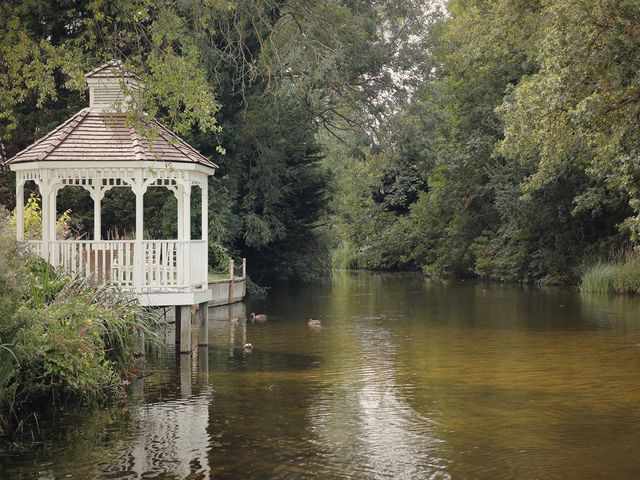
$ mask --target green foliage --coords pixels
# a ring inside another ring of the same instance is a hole
[[[634,294],[640,293],[640,255],[634,252],[625,255],[618,260],[606,262],[600,261],[588,266],[581,275],[580,288],[582,292],[599,293]]]
[[[622,196],[623,203],[617,205],[616,220],[633,242],[637,240],[638,191],[637,186],[640,173],[636,159],[640,144],[635,126],[640,110],[637,69],[640,47],[637,24],[640,13],[640,6],[634,1],[581,2],[561,1],[545,7],[542,34],[537,57],[541,66],[539,71],[525,79],[509,92],[499,110],[504,120],[504,138],[498,150],[507,157],[530,166],[527,177],[522,180],[525,193],[542,191],[562,178],[580,176],[584,178],[580,190],[574,192],[574,203],[577,211],[585,214],[584,207],[591,208],[592,216],[597,216],[602,205],[610,205]]]
[[[24,245],[18,244],[15,240],[15,233],[9,225],[8,216],[5,211],[0,208],[0,319],[7,321],[13,318],[18,307],[18,300],[27,294],[28,291],[26,267],[22,261],[27,255]],[[0,345],[3,341],[3,337],[0,333]]]
[[[563,2],[474,0],[448,2],[449,15],[432,24],[428,34],[433,72],[415,92],[412,105],[399,112],[388,126],[388,134],[381,145],[359,144],[367,152],[359,158],[345,148],[342,156],[352,157],[340,173],[349,179],[338,184],[339,201],[334,223],[340,249],[334,258],[338,265],[374,269],[420,268],[434,278],[471,276],[504,281],[575,283],[578,278],[577,266],[587,258],[601,258],[630,240],[637,242],[636,202],[638,135],[633,131],[639,106],[637,91],[637,2]]]
[[[115,291],[61,274],[41,259],[33,257],[16,242],[5,213],[0,213],[0,328],[0,433],[9,433],[15,430],[40,410],[68,404],[93,405],[116,401],[124,397],[128,369],[133,366],[134,359],[144,353],[140,335],[144,337],[146,344],[161,345],[161,340],[155,332],[158,318],[150,312],[141,309],[135,301]]]
[[[37,108],[51,107],[68,95],[83,96],[86,86],[82,74],[94,67],[96,63],[118,58],[126,61],[126,66],[142,77],[145,83],[144,97],[133,114],[137,116],[143,111],[155,116],[162,114],[170,126],[180,132],[185,132],[196,125],[203,130],[217,131],[215,116],[219,106],[208,86],[205,72],[202,68],[198,45],[202,38],[191,31],[183,11],[168,2],[151,2],[146,0],[103,2],[98,0],[60,6],[57,1],[39,0],[27,2],[12,1],[3,3],[0,18],[3,34],[0,38],[2,66],[0,77],[0,138],[7,141],[22,120],[22,107],[26,102]]]
[[[308,280],[317,275],[328,263],[328,253],[317,227],[328,207],[327,193],[329,174],[320,164],[320,150],[314,139],[315,131],[310,114],[300,106],[297,99],[282,95],[275,101],[265,101],[256,94],[246,111],[242,113],[242,123],[227,130],[230,157],[234,158],[233,163],[222,160],[223,168],[229,169],[229,175],[237,180],[229,187],[235,189],[239,204],[230,212],[233,220],[227,223],[239,223],[240,228],[235,231],[231,250],[240,251],[247,259],[252,277],[259,283],[282,280]]]

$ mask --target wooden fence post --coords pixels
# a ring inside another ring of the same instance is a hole
[[[243,299],[246,295],[246,286],[247,282],[246,267],[246,258],[243,258],[242,268],[242,272],[243,292]]]
[[[233,259],[230,259],[230,277],[229,281],[228,298],[228,303],[230,304],[232,300],[233,296],[234,278],[234,268],[235,268]]]

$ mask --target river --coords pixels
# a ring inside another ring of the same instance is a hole
[[[126,406],[98,412],[71,411],[41,422],[42,436],[22,451],[0,450],[0,479],[178,479],[232,478],[467,479],[640,479],[640,302],[637,298],[584,295],[568,289],[472,283],[431,283],[420,276],[340,272],[322,283],[304,287],[272,289],[266,299],[247,303],[246,310],[269,314],[268,322],[233,325],[226,309],[211,310],[208,347],[199,347],[192,356],[177,362],[172,343],[166,352],[149,361],[144,379],[133,382]],[[306,326],[310,317],[322,320],[320,329]],[[253,344],[253,352],[243,352],[245,341]]]

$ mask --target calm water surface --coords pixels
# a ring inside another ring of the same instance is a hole
[[[295,289],[272,290],[267,300],[245,308],[271,314],[267,324],[230,325],[228,308],[211,310],[209,345],[178,361],[172,349],[148,366],[146,379],[132,383],[131,399],[125,408],[92,414],[72,412],[41,424],[45,439],[20,452],[0,451],[0,479],[96,478],[123,479],[287,478],[528,479],[640,479],[640,303],[637,299],[587,296],[568,290],[473,284],[432,284],[418,276],[339,273],[321,285]],[[321,329],[306,326],[308,317],[322,319]],[[244,341],[255,345],[252,354],[242,352]]]

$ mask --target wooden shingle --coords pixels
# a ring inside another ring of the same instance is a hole
[[[117,113],[94,112],[86,107],[54,130],[7,161],[8,165],[28,162],[69,161],[85,162],[90,161],[156,161],[190,163],[195,163],[214,168],[219,168],[186,142],[154,119],[142,119],[143,124],[146,128],[157,130],[158,134],[149,139],[139,134],[127,120],[127,114]]]

